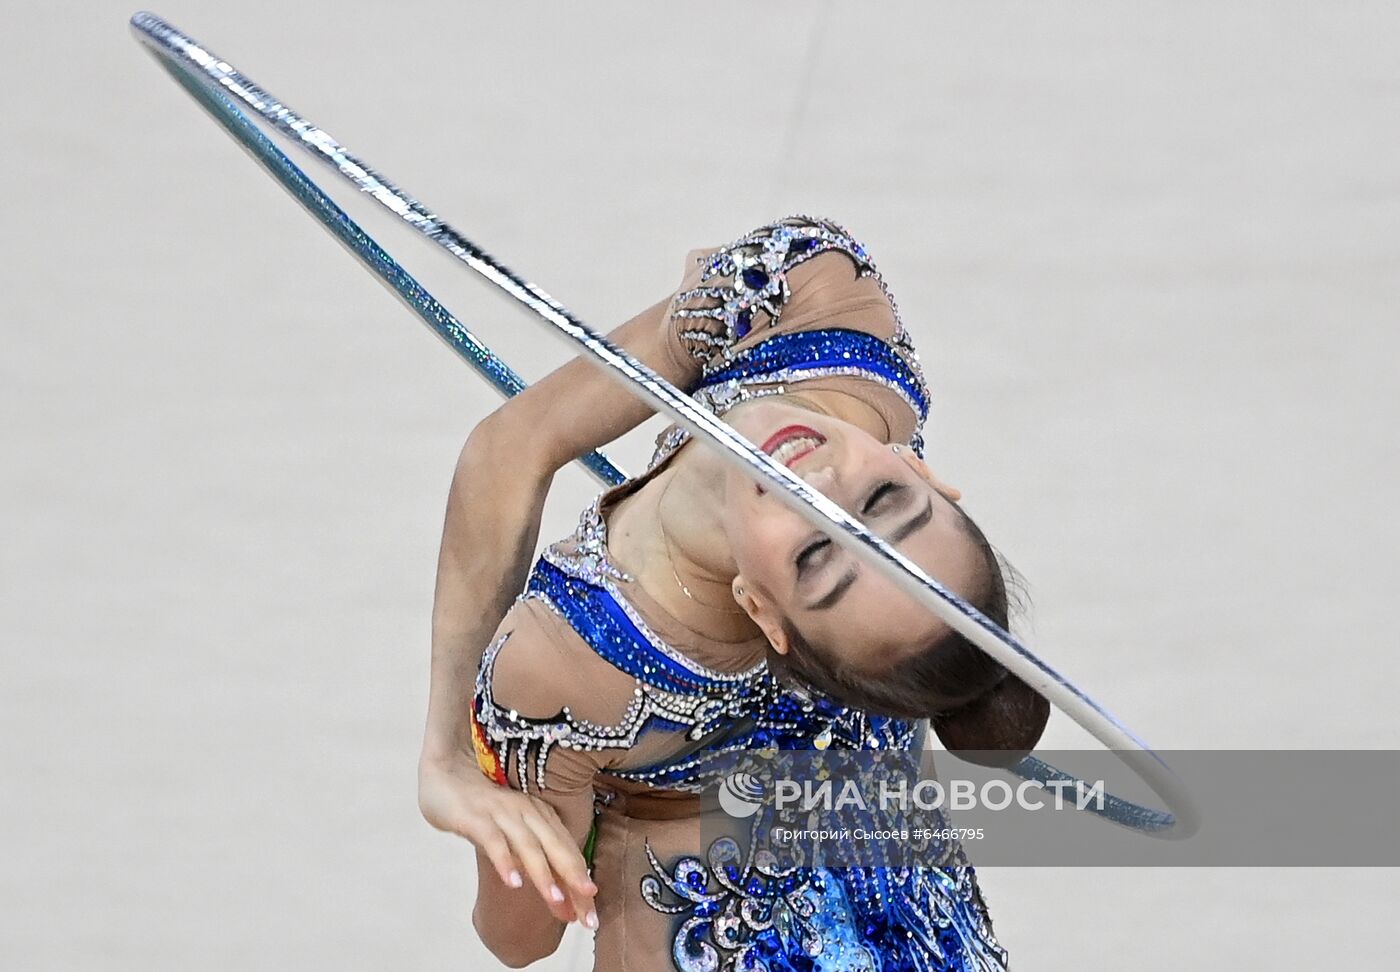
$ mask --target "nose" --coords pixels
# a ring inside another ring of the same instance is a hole
[[[803,471],[803,477],[809,486],[834,500],[833,489],[837,482],[836,470],[828,462]]]

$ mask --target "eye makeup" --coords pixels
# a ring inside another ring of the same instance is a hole
[[[907,486],[892,480],[880,481],[868,495],[860,510],[861,517],[876,516],[897,511],[903,508],[908,491]],[[799,580],[819,570],[832,559],[836,551],[830,539],[818,533],[796,555],[794,562]]]

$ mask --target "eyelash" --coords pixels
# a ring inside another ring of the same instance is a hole
[[[803,549],[796,558],[796,565],[799,575],[807,569],[810,560],[832,542],[827,538],[823,537],[816,540]]]
[[[885,481],[878,485],[871,494],[862,508],[862,514],[867,515],[872,512],[878,503],[903,488],[900,484],[890,481]],[[812,558],[830,545],[831,541],[827,538],[822,537],[815,540],[800,551],[796,558],[796,568],[800,574],[806,570]]]
[[[880,484],[870,495],[862,509],[863,514],[870,514],[880,501],[902,489],[901,485],[892,481],[885,481]]]

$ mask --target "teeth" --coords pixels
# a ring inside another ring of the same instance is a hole
[[[785,464],[803,453],[819,446],[824,440],[806,436],[797,436],[782,443],[772,452],[772,459],[781,464]]]

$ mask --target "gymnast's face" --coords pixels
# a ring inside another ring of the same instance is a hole
[[[827,645],[858,670],[882,658],[888,663],[897,662],[899,653],[928,643],[948,632],[945,624],[857,557],[831,541],[774,495],[737,472],[730,472],[725,485],[726,530],[738,571],[734,584],[735,600],[755,619],[779,654],[790,651],[785,619],[809,642]],[[907,446],[896,450],[849,423],[770,398],[749,402],[732,410],[725,419],[734,428],[959,595],[966,597],[977,584],[984,556],[960,524],[962,517],[953,505],[961,493],[938,479]]]

